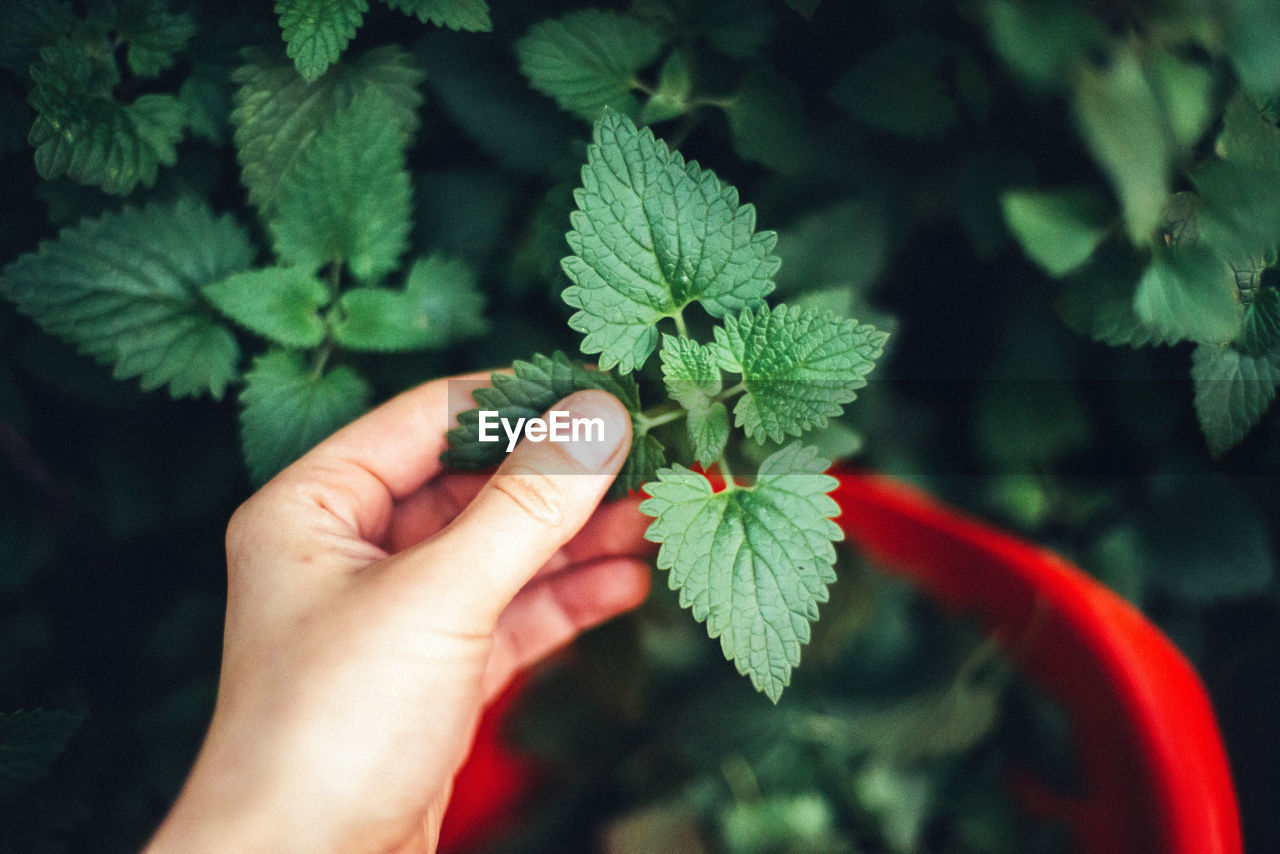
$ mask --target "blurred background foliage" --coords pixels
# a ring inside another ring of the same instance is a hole
[[[890,352],[850,413],[823,438],[828,451],[906,479],[1071,558],[1143,609],[1199,667],[1226,735],[1251,851],[1280,849],[1273,793],[1280,790],[1280,612],[1275,579],[1280,419],[1264,415],[1280,378],[1280,299],[1274,278],[1280,219],[1280,5],[1263,0],[976,0],[960,3],[816,0],[637,0],[607,7],[638,72],[605,95],[739,189],[779,237],[781,294],[895,329]],[[1064,830],[1023,815],[1004,784],[1011,769],[1028,769],[1065,792],[1074,785],[1070,726],[971,625],[939,613],[908,588],[849,555],[791,690],[776,709],[751,692],[659,582],[643,610],[597,631],[535,678],[512,735],[553,769],[528,826],[495,851],[867,852],[1069,850]],[[232,400],[177,399],[121,381],[0,301],[0,842],[14,852],[136,849],[162,815],[198,745],[214,696],[221,633],[224,521],[251,489]],[[245,47],[265,46],[285,60],[279,20],[267,3],[21,1],[0,12],[0,258],[8,264],[67,226],[129,204],[197,198],[248,227],[257,247],[271,243],[245,196],[230,117]],[[395,43],[424,74],[418,131],[406,153],[414,194],[410,254],[438,254],[465,265],[478,283],[488,334],[408,354],[340,354],[377,400],[420,380],[571,346],[558,264],[592,110],[537,74],[537,52],[582,23],[580,2],[494,3],[490,32],[452,32],[372,3],[342,62]],[[107,175],[49,147],[69,120],[111,135],[147,108],[153,154]],[[478,332],[475,301],[440,306],[461,335]],[[605,28],[588,16],[587,42]]]

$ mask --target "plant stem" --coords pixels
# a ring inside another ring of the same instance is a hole
[[[677,331],[680,337],[688,338],[689,336],[686,324],[683,317],[683,309],[680,309],[676,314],[672,315]]]
[[[745,380],[722,392],[715,396],[715,400],[722,402],[746,391]]]
[[[722,453],[716,462],[718,468],[725,481],[725,491],[734,489],[738,486],[733,476],[733,473],[727,461],[727,455]]]
[[[677,406],[673,407],[669,404],[665,404],[637,414],[633,417],[642,432],[647,434],[653,428],[685,417],[686,411],[681,407]]]
[[[342,261],[340,258],[335,258],[330,264],[328,271],[328,282],[330,302],[334,302],[338,299],[340,292]]]
[[[334,343],[331,338],[327,336],[318,347],[313,358],[312,369],[312,379],[319,379],[322,374],[327,363],[335,348]]]

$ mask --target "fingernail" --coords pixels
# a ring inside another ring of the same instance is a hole
[[[566,398],[553,410],[567,411],[572,439],[564,447],[568,454],[588,470],[597,470],[610,460],[622,442],[630,416],[620,402],[606,393],[595,390],[578,392]]]

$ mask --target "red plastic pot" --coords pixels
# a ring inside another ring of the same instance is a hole
[[[1166,637],[1128,603],[1055,554],[954,511],[917,490],[882,476],[840,470],[834,497],[843,511],[838,520],[852,546],[913,583],[948,610],[974,616],[1004,644],[1020,670],[1070,713],[1085,794],[1077,799],[1052,793],[1026,777],[1014,778],[1015,792],[1030,809],[1064,820],[1073,830],[1076,849],[1085,854],[1240,854],[1242,846],[1238,809],[1223,745],[1205,689],[1190,665]],[[509,708],[504,702],[490,710],[468,764],[459,775],[440,850],[461,852],[509,819],[514,795],[533,780],[530,765],[498,742],[496,722]]]

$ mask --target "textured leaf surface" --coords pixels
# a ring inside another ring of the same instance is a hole
[[[730,427],[728,411],[724,404],[718,401],[714,401],[707,405],[689,410],[687,417],[687,433],[694,459],[705,468],[709,467],[722,455],[730,434]]]
[[[635,116],[636,102],[632,95],[636,72],[655,61],[662,46],[661,38],[653,25],[617,12],[587,9],[536,24],[515,46],[521,69],[535,89],[555,99],[561,107],[591,121],[598,118],[602,109],[608,107],[630,116]]]
[[[273,350],[255,359],[252,367],[245,375],[245,386],[240,396],[242,441],[245,459],[255,482],[263,483],[330,434],[362,414],[367,408],[371,391],[366,381],[350,367],[342,366],[318,376],[296,352]]]
[[[84,715],[63,711],[37,710],[0,713],[0,798],[10,797],[44,775],[84,721]]]
[[[373,280],[395,268],[406,246],[410,226],[411,192],[404,151],[407,135],[394,119],[395,107],[391,99],[374,89],[357,94],[315,138],[282,181],[276,218],[270,225],[276,251],[282,261],[314,270],[327,263],[338,261],[347,264],[358,280]]]
[[[489,7],[485,0],[384,0],[389,7],[414,15],[423,23],[430,23],[456,30],[476,32],[488,32],[492,30]]]
[[[275,5],[288,55],[294,62],[298,72],[308,82],[314,81],[336,62],[363,21],[363,16],[368,10],[367,0],[280,0]]]
[[[660,353],[664,382],[668,395],[688,410],[686,426],[694,457],[704,467],[709,466],[719,457],[729,437],[729,425],[728,414],[724,404],[713,399],[722,390],[722,376],[711,349],[687,338],[664,335]]]
[[[223,313],[245,327],[277,343],[288,347],[307,348],[318,346],[324,337],[325,323],[318,312],[329,300],[328,288],[308,270],[298,267],[273,267],[242,272],[204,287],[203,294]]]
[[[62,231],[57,240],[43,242],[36,252],[22,256],[5,269],[0,291],[48,332],[73,344],[100,361],[114,365],[117,378],[139,377],[144,390],[168,384],[173,397],[209,393],[217,399],[236,376],[239,348],[232,333],[214,319],[199,297],[200,287],[247,268],[255,255],[244,230],[230,217],[218,217],[200,202],[186,200],[111,213]]]
[[[236,127],[234,140],[250,202],[257,206],[264,220],[272,220],[283,179],[338,111],[350,104],[357,94],[376,89],[391,101],[390,114],[382,117],[382,122],[395,124],[411,135],[418,127],[417,110],[423,100],[417,90],[424,73],[413,66],[407,53],[396,47],[377,47],[365,53],[353,63],[341,63],[310,85],[297,74],[291,64],[272,52],[259,50],[247,52],[248,62],[234,73],[233,81],[238,84],[232,121]]]
[[[668,395],[687,409],[706,408],[711,398],[720,393],[722,386],[721,373],[711,349],[691,339],[664,334],[660,356],[664,381]]]
[[[829,313],[781,305],[773,309],[747,310],[738,315],[727,315],[724,326],[715,328],[715,350],[720,367],[742,374],[746,392],[734,407],[735,422],[752,440],[781,442],[787,435],[797,436],[810,428],[825,426],[828,418],[840,415],[843,405],[853,400],[882,352],[888,336],[870,325],[839,319]]]
[[[48,181],[66,175],[78,182],[101,187],[106,192],[119,195],[129,194],[138,183],[149,186],[154,183],[159,165],[172,165],[176,160],[176,145],[182,136],[186,111],[176,97],[163,94],[144,94],[130,104],[122,104],[84,78],[87,72],[75,46],[66,39],[57,46],[41,51],[41,61],[32,65],[30,71],[35,85],[28,100],[38,113],[27,138],[35,150],[35,163],[40,175]]]
[[[570,216],[573,229],[566,237],[574,253],[561,264],[574,284],[563,292],[564,301],[578,310],[570,319],[570,327],[585,334],[581,351],[598,355],[601,368],[619,367],[625,373],[643,365],[658,342],[657,321],[677,314],[694,300],[714,316],[758,304],[774,287],[771,278],[781,262],[772,253],[777,238],[773,232],[755,232],[755,208],[749,204],[739,206],[737,190],[720,182],[713,173],[671,151],[648,130],[638,131],[628,119],[610,110],[597,122],[582,176],[583,186],[574,193],[578,209]]]
[[[1256,357],[1241,352],[1229,346],[1202,344],[1193,352],[1191,374],[1195,389],[1194,403],[1199,422],[1212,456],[1219,457],[1241,440],[1253,427],[1270,406],[1280,382],[1280,358],[1274,354]]]
[[[1028,257],[1052,276],[1059,277],[1075,269],[1088,260],[1109,231],[1109,213],[1105,199],[1089,189],[1067,189],[1055,191],[1018,190],[1005,193],[1000,199],[1005,221]]]
[[[810,623],[818,618],[818,604],[828,599],[827,585],[835,580],[833,543],[844,536],[831,519],[840,511],[827,493],[837,485],[835,479],[823,473],[829,464],[812,450],[793,443],[763,461],[754,485],[715,493],[707,477],[678,465],[658,471],[658,481],[645,485],[650,498],[641,504],[641,511],[655,518],[645,537],[660,544],[657,567],[671,571],[669,583],[697,620],[706,623],[709,636],[720,638],[723,652],[756,687],[776,703],[800,659],[801,647],[810,637]]]

